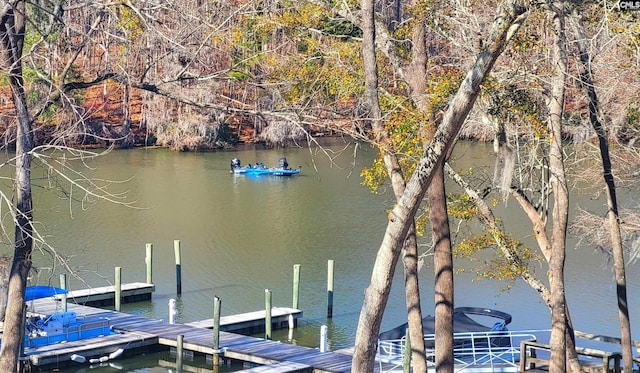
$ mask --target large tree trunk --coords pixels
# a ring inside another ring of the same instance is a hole
[[[21,349],[21,338],[23,329],[24,303],[27,277],[31,268],[32,234],[32,201],[30,177],[31,159],[31,151],[33,146],[31,126],[24,89],[21,60],[25,31],[24,17],[25,7],[24,1],[18,1],[12,4],[2,1],[2,18],[3,22],[0,26],[0,38],[2,42],[2,69],[9,72],[8,76],[17,117],[16,162],[16,176],[15,185],[16,201],[15,244],[13,261],[9,276],[8,289],[8,298],[0,352],[0,372],[15,372],[19,369],[18,360]]]
[[[550,141],[549,158],[550,182],[553,190],[554,200],[552,215],[553,222],[549,268],[551,299],[552,327],[550,344],[551,350],[550,373],[566,372],[566,328],[567,324],[564,279],[565,249],[568,215],[568,193],[565,175],[562,148],[562,121],[564,105],[564,97],[567,69],[567,63],[565,39],[565,10],[564,3],[560,1],[549,4],[549,16],[552,27],[552,68],[555,73],[551,83],[551,96],[549,102],[549,110],[550,114],[549,123],[550,128],[549,133]]]
[[[377,140],[382,152],[382,156],[390,178],[392,187],[396,198],[400,198],[405,188],[405,183],[400,164],[394,152],[389,148],[389,138],[383,122],[377,93],[378,87],[377,65],[375,51],[375,16],[373,0],[362,0],[363,23],[363,62],[365,74],[365,87],[371,113],[372,126],[377,135]],[[413,223],[405,239],[404,247],[405,291],[406,295],[407,315],[412,352],[412,364],[415,372],[426,372],[427,368],[423,334],[422,329],[422,322],[418,276],[418,255],[415,225]]]
[[[434,250],[435,292],[435,361],[437,373],[452,373],[454,368],[453,355],[453,312],[454,304],[453,259],[451,244],[449,221],[447,210],[444,170],[444,164],[440,163],[434,171],[434,175],[428,190],[428,196],[432,237]]]
[[[360,373],[373,371],[375,367],[376,344],[382,318],[390,290],[393,275],[401,249],[421,202],[432,179],[434,170],[450,151],[461,128],[479,93],[481,84],[489,73],[506,45],[517,31],[526,18],[526,8],[521,4],[508,1],[501,5],[487,41],[450,104],[434,139],[417,166],[403,194],[389,215],[389,222],[372,271],[371,282],[365,293],[355,340],[355,346],[352,361],[352,371]]]
[[[422,327],[422,314],[421,309],[419,281],[417,239],[416,235],[415,224],[413,224],[406,239],[403,260],[405,276],[405,290],[406,298],[407,316],[411,346],[411,359],[412,371],[418,373],[423,372],[427,372],[427,366],[424,339],[424,335]]]
[[[596,133],[598,138],[603,170],[603,178],[605,183],[608,209],[607,216],[609,232],[611,239],[617,295],[623,360],[623,372],[631,372],[633,368],[633,357],[630,320],[628,307],[624,253],[622,242],[614,176],[612,170],[607,134],[600,120],[599,102],[596,90],[591,67],[591,59],[585,42],[586,38],[579,24],[580,17],[574,9],[570,22],[574,31],[582,65],[581,81],[589,99],[589,113],[590,121]]]

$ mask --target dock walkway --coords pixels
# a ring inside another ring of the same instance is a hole
[[[251,312],[220,317],[220,331],[233,332],[243,334],[256,334],[265,331],[265,310]],[[293,308],[283,307],[273,307],[271,310],[271,317],[273,329],[281,329],[288,328],[291,322],[293,328],[297,327],[297,320],[302,317],[302,311]],[[209,329],[213,329],[213,318],[193,322],[185,323],[185,325]]]
[[[86,319],[95,318],[108,318],[113,330],[120,333],[101,337],[26,349],[25,357],[33,366],[44,367],[64,366],[75,363],[71,361],[72,355],[81,355],[88,358],[106,358],[120,349],[127,350],[156,345],[176,347],[178,336],[183,335],[183,349],[209,355],[213,355],[213,330],[207,327],[213,322],[206,321],[183,324],[169,324],[164,321],[76,304],[68,304],[67,309]],[[317,349],[293,345],[229,332],[221,331],[219,341],[223,357],[262,365],[246,370],[246,372],[328,372],[335,373],[351,371],[351,357],[348,353],[334,352],[321,352]],[[34,311],[43,314],[59,312],[60,305],[55,300],[45,299],[33,302]],[[276,315],[291,311],[297,311],[300,317],[301,311],[283,308]],[[261,318],[264,325],[264,312],[252,315]],[[231,324],[226,324],[227,329],[235,329]]]
[[[56,295],[56,299],[61,300],[66,298],[68,302],[73,303],[97,307],[114,305],[115,301],[116,287],[112,285],[110,286],[96,287],[87,289],[73,290],[64,295]],[[138,282],[126,283],[121,285],[121,303],[127,303],[150,300],[155,289],[155,285],[153,284]]]

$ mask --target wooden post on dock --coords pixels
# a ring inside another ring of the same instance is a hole
[[[220,328],[221,306],[221,299],[214,295],[213,323],[213,366],[216,367],[220,365]]]
[[[320,331],[320,352],[327,352],[328,350],[328,328],[326,325],[322,325]]]
[[[334,260],[328,260],[328,267],[327,290],[327,317],[332,319],[333,309],[333,302],[334,280]]]
[[[115,267],[115,310],[119,312],[121,308],[122,289],[121,288],[122,283],[121,282],[121,267]]]
[[[297,309],[298,309],[299,303],[299,293],[300,271],[300,264],[295,264],[294,266],[293,281],[293,303],[292,308]]]
[[[146,283],[150,284],[154,283],[152,281],[152,262],[153,244],[151,243],[147,243],[146,246],[145,265],[146,263]]]
[[[178,335],[177,337],[176,354],[176,368],[177,372],[183,372],[183,347],[184,335]]]
[[[288,340],[291,341],[293,340],[293,331],[295,324],[295,322],[292,314],[289,314],[288,319]]]
[[[60,288],[65,290],[69,290],[67,288],[67,283],[66,274],[60,274]],[[62,312],[67,312],[67,294],[66,293],[62,294],[61,295]]]
[[[176,300],[172,298],[173,299],[170,299],[168,304],[169,310],[169,324],[175,324],[175,321],[177,313],[177,309]]]
[[[181,257],[180,240],[174,240],[174,250],[175,254],[176,270],[176,278],[177,294],[180,295],[182,290],[181,273]]]
[[[271,302],[271,291],[267,289],[265,289],[265,339],[270,340],[271,340],[272,336],[272,324],[271,309],[272,311]]]

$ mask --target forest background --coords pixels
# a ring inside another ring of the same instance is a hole
[[[35,122],[36,143],[75,146],[120,146],[157,145],[183,151],[226,149],[242,142],[258,142],[277,147],[307,140],[307,136],[346,134],[362,140],[371,137],[368,110],[365,101],[360,47],[362,30],[341,4],[307,2],[174,0],[170,1],[62,2],[37,1],[28,6],[32,26],[27,28],[24,63],[25,83]],[[542,13],[535,14],[500,60],[459,137],[484,141],[493,140],[506,129],[509,137],[522,142],[543,132],[548,89],[544,86],[550,67],[542,62],[548,53],[545,43],[547,28]],[[480,47],[496,6],[495,2],[407,2],[386,0],[376,2],[376,9],[404,54],[411,50],[411,20],[425,12],[430,26],[426,42],[429,55],[427,94],[432,98],[432,113],[442,113],[470,62],[466,56]],[[580,2],[575,12],[584,26],[608,133],[615,139],[633,143],[640,128],[640,92],[638,88],[640,52],[639,12],[620,10],[615,2]],[[416,114],[407,98],[408,92],[385,60],[380,62],[382,87],[385,91],[382,103],[388,125],[403,133],[415,131]],[[596,137],[588,121],[588,105],[577,75],[569,79],[564,129],[565,138],[580,142]],[[0,83],[0,123],[5,145],[13,143],[15,115],[5,75]],[[577,64],[578,51],[572,48],[571,65]],[[358,3],[348,4],[356,10]]]

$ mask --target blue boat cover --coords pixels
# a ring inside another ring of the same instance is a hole
[[[64,289],[51,286],[41,285],[37,285],[35,286],[30,286],[26,288],[25,301],[27,301],[44,298],[50,297],[54,296],[58,294],[65,294],[69,292]]]

